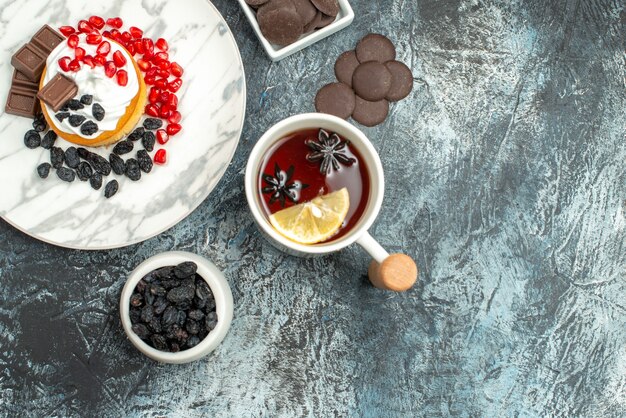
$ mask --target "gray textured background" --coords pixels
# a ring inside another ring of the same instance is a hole
[[[377,417],[416,416],[563,416],[614,417],[626,415],[626,209],[625,140],[626,112],[625,1],[353,0],[357,20],[348,29],[280,63],[271,65],[234,0],[215,0],[238,40],[247,72],[248,90],[247,122],[234,162],[212,196],[184,222],[158,237],[126,249],[103,252],[70,251],[39,243],[0,222],[0,415],[175,416],[354,416]],[[258,235],[243,198],[243,170],[248,152],[265,129],[288,115],[311,110],[315,90],[333,78],[332,62],[369,30],[388,34],[397,44],[400,58],[413,67],[417,85],[410,99],[395,105],[385,125],[365,130],[379,150],[388,178],[382,213],[372,232],[388,249],[413,254],[422,270],[418,287],[403,295],[371,289],[364,278],[368,257],[356,246],[324,259],[300,260],[278,253]],[[224,270],[235,295],[235,319],[229,335],[214,355],[184,367],[159,365],[139,355],[124,337],[117,314],[119,293],[127,273],[144,258],[172,248],[206,255]]]

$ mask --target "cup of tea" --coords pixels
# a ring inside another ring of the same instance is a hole
[[[338,251],[356,242],[373,257],[368,274],[373,285],[383,289],[398,291],[408,290],[416,281],[418,274],[417,266],[409,256],[402,254],[390,254],[367,232],[380,212],[384,194],[384,173],[378,153],[363,132],[344,120],[328,114],[310,113],[289,117],[270,128],[258,141],[250,155],[245,174],[246,198],[256,224],[267,240],[279,249],[289,254],[302,257],[318,256]]]

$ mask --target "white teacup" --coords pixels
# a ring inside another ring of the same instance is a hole
[[[384,194],[384,172],[378,153],[363,132],[344,120],[331,115],[316,113],[310,113],[290,117],[276,124],[261,137],[250,154],[245,175],[246,197],[253,216],[260,230],[270,242],[279,249],[289,254],[302,257],[321,255],[338,251],[356,242],[368,252],[374,260],[370,266],[369,276],[374,286],[386,289],[400,291],[406,290],[412,286],[417,278],[418,271],[412,259],[402,254],[391,255],[367,232],[379,214]],[[290,134],[307,129],[322,129],[336,133],[349,141],[358,150],[369,173],[370,191],[366,209],[356,224],[341,238],[325,243],[310,245],[301,244],[288,239],[273,228],[263,210],[258,188],[258,183],[264,157],[273,144]]]

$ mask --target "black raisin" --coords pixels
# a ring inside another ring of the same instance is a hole
[[[180,347],[178,343],[176,342],[171,342],[169,346],[170,348],[169,347],[170,352],[175,353],[180,351]]]
[[[146,287],[146,283],[142,278],[137,284],[135,288],[135,292],[140,292],[140,293],[144,291]]]
[[[80,98],[80,102],[84,105],[91,105],[93,101],[93,96],[91,95],[84,95]]]
[[[170,302],[174,303],[189,302],[193,299],[194,293],[194,288],[190,286],[181,285],[181,286],[169,290],[167,294],[167,298]]]
[[[176,308],[172,306],[168,306],[163,313],[161,320],[161,323],[164,328],[166,328],[176,323],[178,315],[177,312]]]
[[[154,317],[153,318],[149,323],[148,326],[151,331],[157,333],[163,332],[162,331],[162,327],[158,318]]]
[[[69,107],[69,101],[68,101],[61,107],[60,111],[65,112],[69,111],[70,110]]]
[[[51,149],[55,142],[58,136],[56,132],[52,130],[49,130],[43,137],[41,141],[41,146],[45,149]]]
[[[98,103],[94,103],[92,107],[92,114],[97,121],[101,121],[103,120],[105,115],[105,111],[103,107]]]
[[[60,179],[67,182],[73,182],[75,178],[75,172],[71,169],[65,167],[61,167],[57,169],[57,174]]]
[[[145,150],[149,152],[152,152],[154,148],[156,140],[156,137],[154,133],[149,131],[146,131],[143,136],[142,140],[142,144]]]
[[[145,129],[152,130],[156,130],[162,127],[163,123],[161,119],[152,118],[148,118],[144,121],[143,125]]]
[[[84,108],[84,105],[79,100],[75,99],[70,99],[66,104],[70,110],[76,111]]]
[[[140,318],[140,314],[141,310],[137,308],[131,308],[129,312],[129,314],[131,321],[133,324],[139,322]]]
[[[79,157],[84,159],[87,160],[89,159],[91,152],[84,148],[80,147],[77,149]]]
[[[133,158],[131,158],[126,161],[126,165],[125,172],[126,176],[133,181],[138,181],[141,177],[141,171],[137,160]]]
[[[55,115],[56,119],[60,122],[62,122],[71,115],[70,114],[69,112],[60,112]]]
[[[123,175],[125,171],[126,166],[124,161],[122,158],[115,154],[110,154],[109,157],[109,161],[113,172],[118,175]]]
[[[86,181],[90,179],[93,174],[93,170],[91,166],[86,162],[82,161],[78,166],[76,170],[77,175],[80,180],[82,181]]]
[[[141,307],[143,304],[143,297],[141,294],[137,293],[133,293],[130,298],[130,306],[133,307]]]
[[[137,127],[128,137],[128,139],[132,141],[136,141],[142,138],[145,132],[145,129],[142,127]]]
[[[173,272],[173,266],[166,266],[158,269],[153,272],[155,276],[161,279],[166,279],[172,276]]]
[[[153,307],[149,305],[147,305],[142,308],[141,315],[141,321],[147,323],[151,322],[154,317]]]
[[[117,180],[111,180],[106,184],[105,189],[105,194],[104,194],[106,198],[110,198],[116,194],[118,190],[119,186]]]
[[[132,326],[132,330],[140,339],[145,339],[149,338],[150,334],[150,332],[147,327],[143,324],[135,324]]]
[[[64,162],[64,152],[61,148],[57,147],[52,147],[50,150],[50,161],[52,166],[56,169],[58,169],[62,167]]]
[[[153,295],[160,296],[165,296],[165,295],[167,292],[165,288],[164,287],[157,284],[154,284],[150,286],[150,291]]]
[[[46,130],[47,128],[47,123],[43,113],[39,113],[34,119],[32,125],[34,130],[38,132],[42,132]]]
[[[153,167],[153,163],[151,158],[146,150],[139,150],[137,153],[137,160],[139,164],[140,169],[144,172],[149,174]]]
[[[154,312],[157,315],[161,315],[169,305],[169,303],[166,299],[162,297],[158,297],[153,304]]]
[[[201,321],[205,316],[205,315],[201,310],[197,309],[195,310],[193,310],[189,311],[188,316],[191,319],[195,321]]]
[[[90,136],[96,133],[99,129],[98,125],[95,122],[91,121],[86,121],[81,127],[81,133],[86,136]]]
[[[132,151],[134,147],[133,141],[125,140],[117,143],[114,147],[112,152],[115,154],[120,155],[126,154]]]
[[[186,343],[186,345],[189,349],[190,348],[194,347],[200,343],[200,340],[198,336],[194,335],[190,336],[192,337],[189,337]]]
[[[203,280],[197,283],[195,292],[197,297],[201,300],[205,302],[207,301],[213,296],[211,291],[207,283]]]
[[[51,167],[52,166],[48,163],[41,163],[37,168],[37,172],[39,176],[43,179],[47,178],[49,174]]]
[[[90,178],[90,184],[93,189],[98,190],[102,187],[102,185],[103,179],[101,174],[96,172],[94,172]]]
[[[199,323],[195,321],[190,319],[188,320],[187,320],[185,324],[185,328],[189,334],[194,334],[194,335],[199,333],[200,328]]]
[[[39,133],[35,130],[31,130],[27,131],[24,137],[24,142],[27,147],[31,149],[33,149],[39,147],[41,143],[41,138]]]
[[[108,176],[111,171],[111,166],[107,160],[103,157],[97,154],[93,153],[89,153],[88,160],[92,166],[94,170],[104,176]]]
[[[76,148],[72,146],[70,146],[65,152],[65,162],[67,166],[74,169],[78,167],[80,163],[80,158],[78,154],[78,152]]]
[[[79,115],[71,115],[69,118],[69,124],[73,127],[77,127],[81,125],[86,119],[85,116]]]
[[[182,279],[194,276],[197,270],[197,264],[193,262],[187,261],[188,262],[183,262],[179,264],[175,267],[173,272],[175,276]]]
[[[174,331],[174,338],[179,342],[184,344],[187,340],[189,336],[188,332],[183,329],[179,327],[177,327]]]

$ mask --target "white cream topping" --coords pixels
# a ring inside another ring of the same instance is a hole
[[[87,120],[91,120],[98,125],[99,130],[91,136],[82,135],[79,127],[71,127],[68,117],[61,122],[53,116],[57,113],[45,103],[46,109],[56,127],[61,131],[71,134],[75,134],[87,139],[96,137],[106,131],[112,131],[116,129],[118,121],[126,112],[127,108],[139,90],[139,83],[138,76],[130,56],[120,45],[115,42],[105,38],[111,45],[111,50],[106,60],[112,60],[113,52],[120,50],[127,61],[125,65],[119,68],[128,71],[128,82],[126,86],[120,86],[117,82],[117,74],[110,78],[106,76],[102,66],[97,66],[93,69],[81,62],[81,67],[79,71],[75,72],[70,71],[66,72],[61,69],[58,63],[58,59],[67,56],[74,60],[75,51],[64,41],[54,49],[48,57],[44,85],[59,73],[74,80],[78,87],[77,100],[84,95],[93,95],[92,105],[87,105],[82,109],[70,113],[85,116]],[[85,36],[81,34],[79,46],[86,50],[86,55],[95,56],[98,45],[90,45],[85,42]],[[97,121],[92,114],[92,107],[93,103],[98,103],[105,109],[105,118],[101,121]]]

